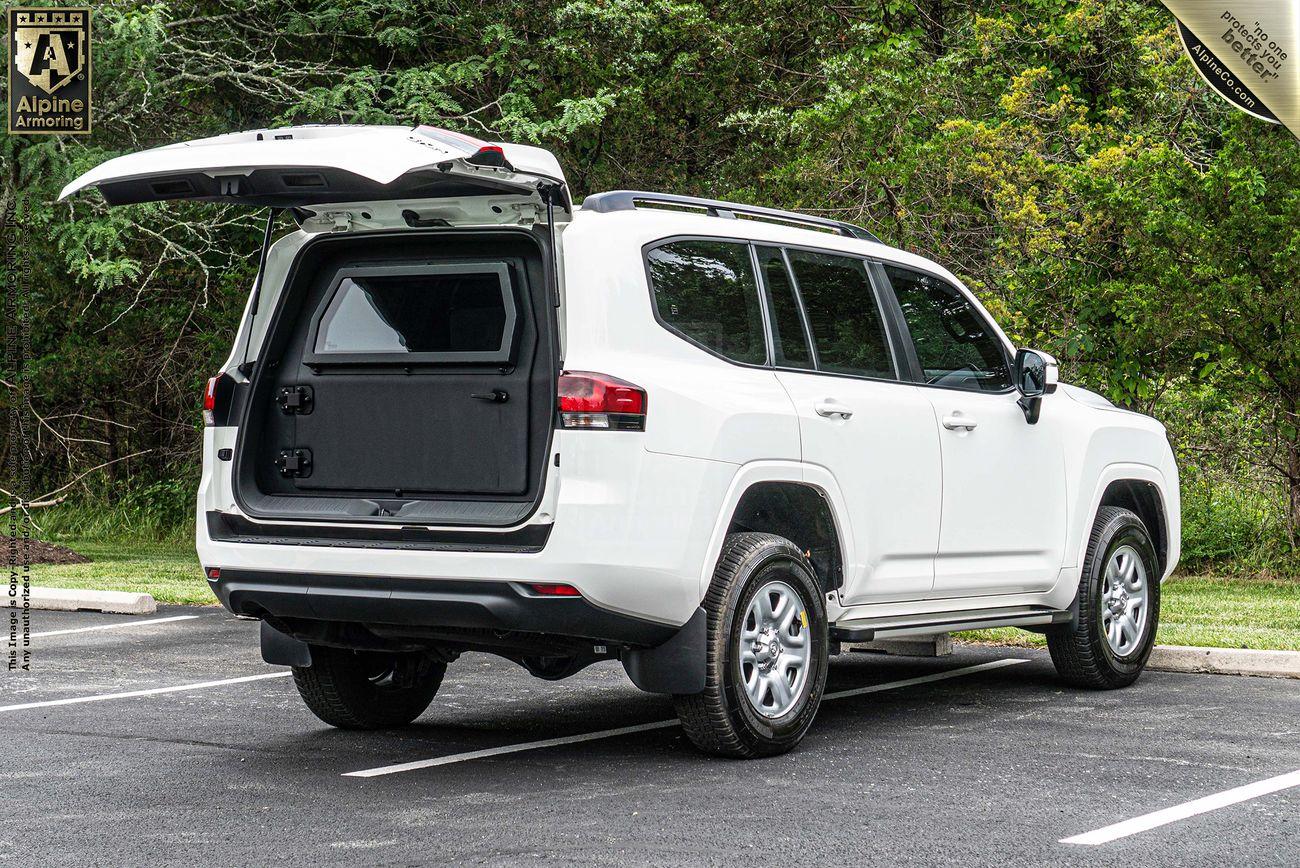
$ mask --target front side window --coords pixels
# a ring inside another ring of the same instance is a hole
[[[1003,391],[1011,387],[1011,376],[1001,342],[968,299],[954,287],[934,276],[894,266],[885,267],[910,332],[926,382],[932,385],[975,391]]]
[[[767,356],[761,308],[748,245],[741,243],[706,240],[690,240],[667,243],[651,249],[647,255],[653,299],[660,320],[669,327],[706,348],[734,361],[751,364],[765,364]]]
[[[819,370],[892,380],[896,373],[881,313],[869,280],[865,262],[855,258],[817,252],[791,249],[788,254],[815,343]]]
[[[339,274],[337,285],[321,318],[313,344],[315,356],[397,356],[436,359],[493,361],[508,358],[516,315],[506,265],[493,263],[480,265],[343,269]]]

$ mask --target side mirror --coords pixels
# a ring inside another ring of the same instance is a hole
[[[1017,403],[1023,409],[1028,424],[1036,424],[1040,415],[1042,397],[1056,391],[1058,383],[1059,371],[1056,359],[1049,354],[1031,349],[1019,349],[1015,357],[1014,366],[1014,381],[1021,396]]]

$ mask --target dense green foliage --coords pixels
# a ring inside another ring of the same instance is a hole
[[[0,138],[1,203],[18,196],[35,271],[34,423],[29,442],[43,492],[104,461],[116,462],[77,483],[83,494],[104,497],[194,473],[198,387],[224,353],[252,276],[255,217],[214,206],[138,206],[110,211],[95,196],[55,205],[59,186],[93,164],[120,152],[237,129],[294,122],[423,122],[494,138],[542,143],[558,152],[577,194],[618,187],[654,188],[805,209],[862,222],[885,240],[944,261],[976,290],[1015,339],[1059,355],[1066,378],[1166,421],[1184,467],[1189,557],[1287,570],[1300,526],[1300,255],[1300,146],[1288,132],[1237,113],[1208,91],[1181,52],[1170,15],[1154,0],[818,3],[811,0],[556,0],[552,2],[413,0],[121,0],[96,8],[95,133],[89,137]]]

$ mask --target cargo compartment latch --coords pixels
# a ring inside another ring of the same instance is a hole
[[[311,386],[303,385],[292,385],[280,388],[276,395],[276,401],[282,412],[286,415],[308,415],[312,412],[314,405],[314,391]]]
[[[304,478],[311,476],[312,464],[312,454],[309,448],[297,447],[279,451],[274,464],[283,478]]]

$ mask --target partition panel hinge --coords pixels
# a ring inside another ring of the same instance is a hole
[[[314,391],[311,386],[303,385],[291,385],[280,388],[276,394],[276,402],[284,415],[309,415],[314,407]]]
[[[312,466],[312,454],[309,448],[295,447],[279,451],[274,463],[281,476],[287,478],[305,478],[311,476]]]

